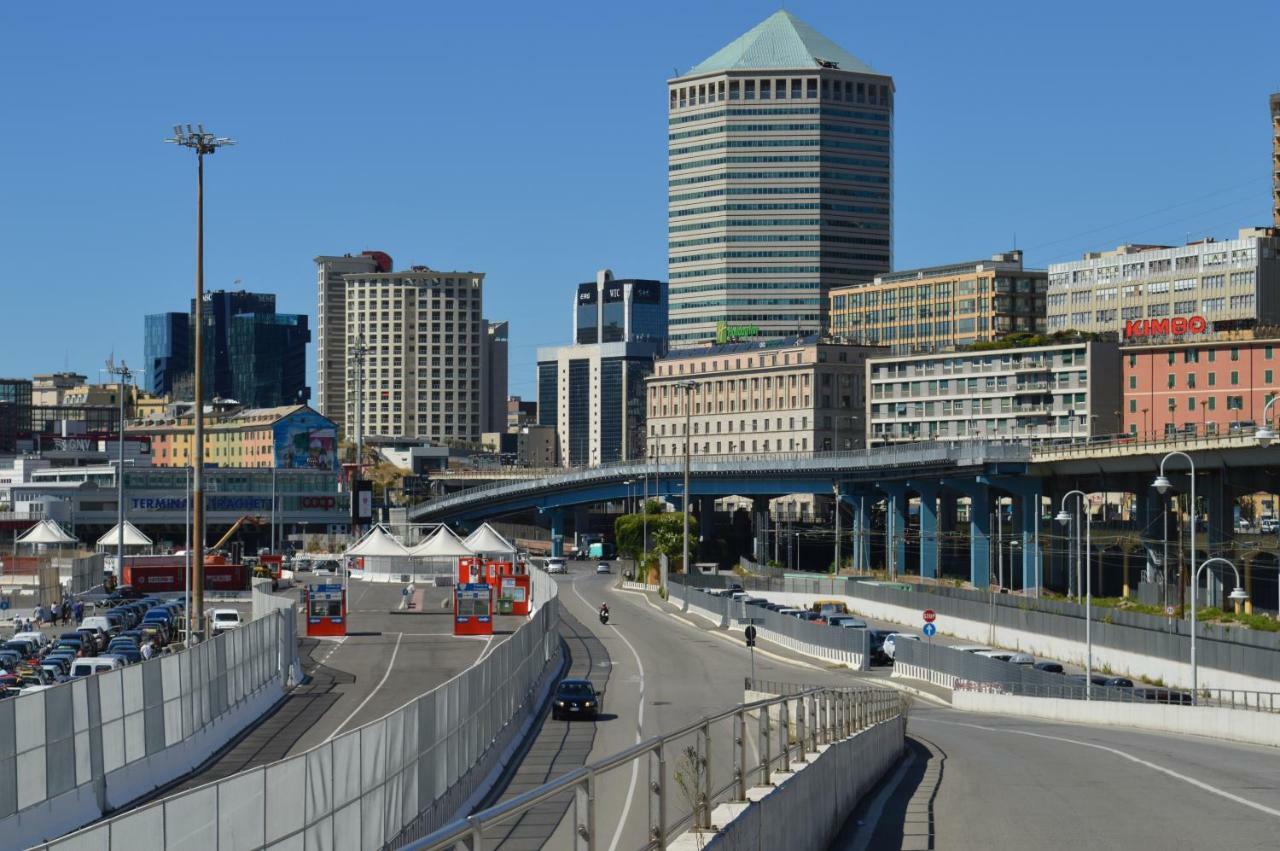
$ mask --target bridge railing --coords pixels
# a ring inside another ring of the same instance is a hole
[[[696,454],[690,460],[690,471],[693,476],[771,472],[800,473],[825,471],[851,473],[862,470],[899,468],[927,464],[950,463],[960,467],[996,462],[1025,462],[1031,459],[1031,449],[1026,443],[1015,441],[922,441],[848,451],[820,451],[719,455]],[[523,475],[520,480],[493,482],[416,506],[412,511],[416,516],[504,496],[519,496],[522,492],[631,478],[677,477],[683,473],[683,456],[676,456],[666,460],[634,460],[584,468],[555,468],[538,477],[530,478]]]
[[[832,744],[903,714],[904,697],[891,689],[809,687],[745,703],[706,717],[678,730],[639,743],[619,753],[577,769],[503,803],[457,821],[405,847],[414,851],[500,847],[515,821],[557,798],[572,795],[571,813],[574,847],[591,851],[609,847],[608,837],[615,832],[618,815],[597,805],[595,797],[603,776],[638,766],[647,799],[649,848],[662,848],[687,829],[710,829],[713,808],[722,801],[747,801],[747,789],[769,783],[773,771],[785,771],[823,745]]]
[[[1234,448],[1249,448],[1255,446],[1257,427],[1250,425],[1229,432],[1210,435],[1181,432],[1149,437],[1136,437],[1126,433],[1095,436],[1085,440],[1055,444],[1038,443],[1033,447],[1032,460],[1037,461],[1063,460],[1080,457],[1100,457],[1119,454],[1159,454],[1176,450],[1189,451]]]

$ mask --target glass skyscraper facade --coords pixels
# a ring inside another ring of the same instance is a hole
[[[206,380],[205,396],[235,400],[250,408],[263,408],[302,403],[309,399],[310,391],[306,384],[306,348],[311,336],[307,315],[276,313],[274,294],[216,291],[208,293],[202,314],[204,324],[202,345]],[[147,388],[155,395],[171,395],[180,399],[193,396],[194,338],[190,313],[149,314],[144,321]]]
[[[538,424],[556,427],[562,462],[571,466],[590,466],[644,456],[644,379],[652,373],[654,358],[666,352],[667,284],[657,280],[614,279],[610,270],[599,270],[595,281],[577,285],[572,308],[572,345],[538,350]]]

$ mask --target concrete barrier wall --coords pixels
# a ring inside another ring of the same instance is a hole
[[[826,747],[801,770],[785,779],[763,798],[745,809],[705,845],[706,851],[758,851],[762,849],[804,849],[828,847],[849,815],[862,799],[900,759],[903,751],[906,717],[900,716],[871,727],[851,737]]]
[[[286,692],[287,660],[296,654],[295,612],[291,607],[274,612],[189,649],[0,702],[0,833],[5,847],[23,847],[64,834],[144,796],[193,770],[278,702]]]
[[[942,607],[937,610],[938,642],[945,643],[945,635],[973,642],[1022,651],[1036,656],[1084,666],[1087,654],[1085,641],[1052,635],[955,616]],[[1182,644],[1188,649],[1188,657],[1180,660],[1144,654],[1101,645],[1096,634],[1092,652],[1094,669],[1100,671],[1105,666],[1118,675],[1162,680],[1167,687],[1190,688],[1189,642],[1183,638]],[[918,633],[923,625],[921,609],[844,594],[756,591],[752,593],[783,604],[804,607],[819,599],[839,599],[845,601],[851,611],[863,616],[902,624],[913,633]],[[1202,658],[1198,671],[1200,688],[1211,688],[1266,691],[1276,690],[1277,679],[1239,673],[1235,671],[1208,667]],[[1275,654],[1274,676],[1280,679],[1280,653]],[[1198,650],[1210,641],[1197,641]],[[1100,632],[1101,624],[1095,624],[1095,633]],[[924,602],[928,595],[916,595]],[[1095,618],[1103,613],[1095,609]]]
[[[1280,717],[1272,713],[1215,707],[1188,706],[1030,697],[961,689],[954,692],[952,706],[958,709],[1058,721],[1121,727],[1184,735],[1194,735],[1280,748]]]

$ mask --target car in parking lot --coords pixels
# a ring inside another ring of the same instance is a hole
[[[1111,688],[1126,688],[1130,689],[1134,687],[1134,683],[1131,679],[1123,677],[1099,674],[1094,674],[1090,680],[1093,685]]]
[[[552,703],[552,719],[583,717],[595,718],[599,713],[601,695],[597,694],[590,681],[583,679],[564,679],[558,684]]]
[[[1032,667],[1037,670],[1043,671],[1049,673],[1061,674],[1065,673],[1065,669],[1060,663],[1047,661],[1040,661],[1034,663]]]
[[[868,629],[867,633],[869,637],[869,646],[872,664],[890,664],[893,660],[884,652],[884,641],[889,635],[893,634],[893,630],[877,629]]]
[[[893,633],[885,637],[882,647],[884,653],[891,661],[895,659],[896,650],[896,646],[899,641],[919,641],[921,637],[908,633]]]
[[[990,650],[981,650],[976,652],[975,655],[981,656],[1018,665],[1034,665],[1035,659],[1029,654],[1014,651],[995,649]]]
[[[242,626],[241,617],[239,611],[235,609],[225,608],[213,609],[211,621],[212,625],[211,630],[215,634]]]
[[[100,656],[96,657],[88,657],[80,659],[72,666],[71,677],[76,678],[118,669],[124,667],[123,659],[113,656]]]
[[[828,625],[846,628],[863,629],[867,627],[867,623],[859,618],[845,614],[832,614],[825,617],[825,621]]]

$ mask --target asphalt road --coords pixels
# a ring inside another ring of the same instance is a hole
[[[1273,751],[1204,739],[966,713],[915,700],[911,709],[909,758],[850,817],[834,849],[1145,848],[1277,848],[1280,831],[1280,762]],[[644,738],[678,729],[739,702],[751,662],[739,636],[717,635],[696,617],[689,622],[658,610],[675,608],[615,588],[618,576],[594,576],[594,563],[574,563],[561,582],[561,601],[607,648],[611,666],[602,721],[597,722],[589,762],[614,754]],[[645,792],[647,768],[640,764],[635,774],[625,765],[599,778],[596,806],[601,815],[601,849],[632,849],[645,845],[649,807]],[[875,682],[884,672],[869,677],[826,667],[763,642],[755,661],[759,678],[818,684]],[[570,847],[571,809],[544,848]],[[594,613],[606,599],[613,613],[609,626],[601,626]],[[713,762],[726,769],[731,764],[726,747],[713,747]],[[678,813],[687,809],[676,794],[672,805]]]

